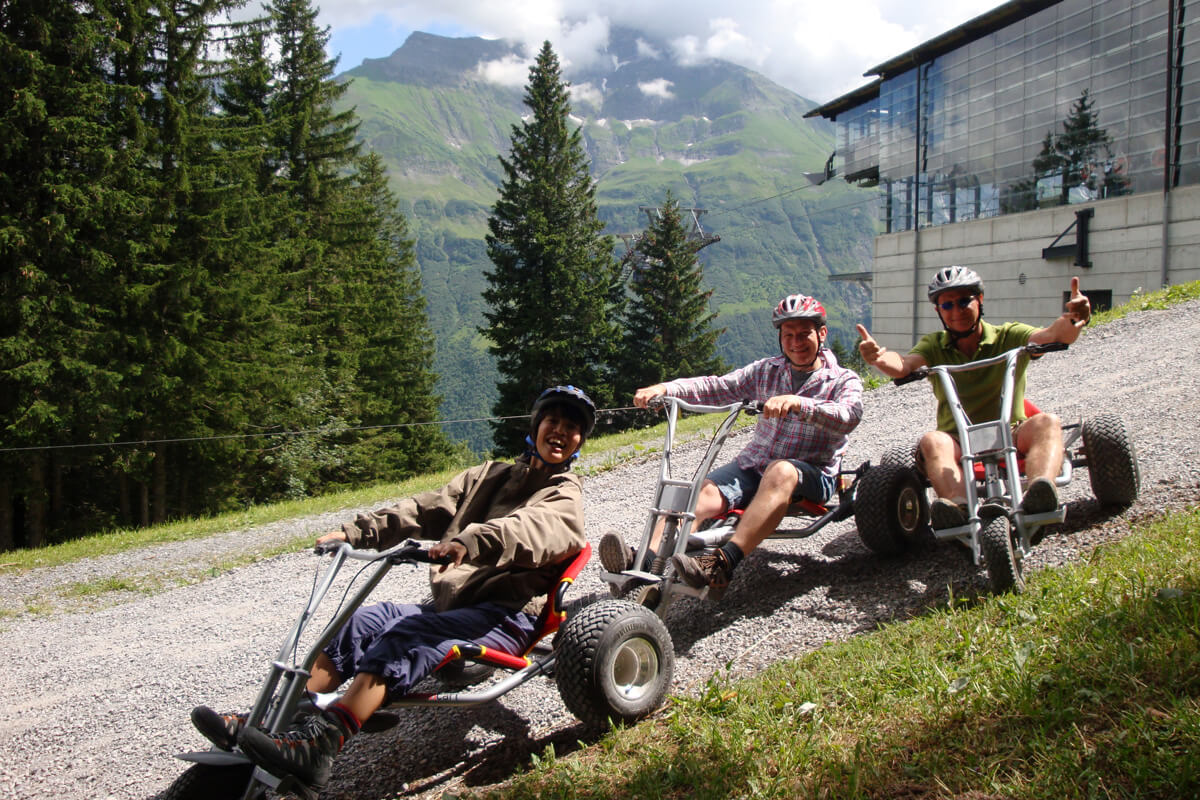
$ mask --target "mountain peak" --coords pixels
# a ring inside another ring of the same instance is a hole
[[[415,31],[388,58],[364,59],[362,65],[347,72],[350,77],[361,76],[372,80],[431,85],[460,85],[473,73],[480,62],[500,59],[518,53],[517,46],[505,40],[491,40],[478,37],[451,38],[423,32]]]

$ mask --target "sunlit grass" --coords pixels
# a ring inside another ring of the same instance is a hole
[[[206,517],[190,518],[142,528],[124,528],[92,535],[40,548],[27,548],[0,553],[0,575],[15,570],[61,565],[83,558],[107,555],[156,544],[187,540],[293,519],[358,508],[376,508],[387,502],[443,486],[463,467],[458,467],[396,483],[375,485],[316,497],[252,506],[243,510]],[[651,427],[595,437],[587,442],[578,469],[585,478],[642,455],[661,452],[665,422]],[[677,427],[678,440],[683,441],[710,433],[719,421],[719,415],[683,417]],[[294,550],[312,537],[306,534],[272,549],[272,553]],[[219,562],[224,570],[245,563],[245,559]]]
[[[1139,311],[1160,310],[1200,297],[1200,281],[1194,281],[1147,292],[1137,291],[1127,303],[1112,309],[1094,313],[1091,325],[1101,325]]]
[[[1200,789],[1200,592],[1200,513],[1194,510],[1158,521],[1072,567],[1031,574],[1027,592],[955,604],[774,666],[757,678],[737,682],[714,676],[698,697],[674,699],[660,716],[606,736],[596,745],[566,759],[543,753],[532,770],[487,797],[496,800],[535,798],[1045,798],[1183,798],[1200,794]]]

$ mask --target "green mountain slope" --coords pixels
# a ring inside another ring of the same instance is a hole
[[[613,30],[607,64],[567,73],[574,92],[573,105],[593,166],[601,217],[613,235],[639,233],[648,223],[639,206],[658,206],[669,187],[684,205],[708,210],[700,219],[706,231],[721,237],[700,254],[724,332],[719,342],[720,355],[734,365],[775,352],[776,344],[768,313],[782,295],[798,291],[817,295],[828,307],[835,336],[850,343],[854,324],[868,313],[869,294],[860,284],[828,281],[829,274],[863,271],[869,267],[875,224],[870,202],[874,193],[834,181],[814,188],[803,173],[820,171],[834,147],[832,126],[802,117],[814,104],[749,70],[720,60],[685,67],[653,55],[668,49],[631,31]],[[487,263],[483,238],[500,177],[497,155],[508,151],[511,129],[525,111],[521,90],[484,81],[476,67],[514,55],[510,44],[474,38],[456,40],[416,32],[388,59],[370,59],[343,76],[354,79],[345,98],[362,120],[359,137],[383,158],[412,230],[438,348],[437,362],[445,419],[471,419],[489,416],[497,376],[478,328]],[[448,432],[482,450],[489,444],[486,424],[453,425]]]

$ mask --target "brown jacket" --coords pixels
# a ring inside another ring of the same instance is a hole
[[[536,614],[567,559],[579,552],[585,543],[580,479],[564,470],[554,474],[532,469],[526,456],[515,463],[487,462],[462,472],[441,489],[419,494],[371,514],[359,514],[354,522],[342,525],[349,542],[357,547],[384,549],[409,538],[456,540],[468,550],[463,565],[440,572],[436,565],[430,571],[435,606],[441,611],[488,601]]]

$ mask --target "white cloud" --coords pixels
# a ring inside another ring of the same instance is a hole
[[[643,58],[647,58],[658,59],[662,58],[662,54],[652,45],[639,37],[636,42],[638,55]]]
[[[391,22],[398,38],[413,30],[448,31],[523,42],[527,56],[533,56],[547,39],[552,43],[569,78],[570,66],[590,65],[599,55],[613,26],[628,27],[671,45],[671,58],[691,64],[718,57],[746,66],[811,99],[824,102],[867,82],[864,71],[1002,3],[996,0],[755,0],[732,6],[723,0],[692,0],[685,10],[675,4],[646,3],[642,0],[528,0],[519,4],[496,3],[485,0],[340,0],[322,7],[320,22],[331,26],[343,57],[340,69],[356,67],[364,57],[385,57],[403,41],[389,42],[385,52],[354,52],[351,34],[357,25],[363,31],[379,18]],[[490,65],[482,74],[511,82],[514,63]],[[667,57],[642,41],[638,51],[642,56]],[[521,70],[521,82],[527,78],[527,64]]]
[[[572,106],[575,106],[581,103],[586,103],[598,110],[603,106],[603,95],[602,90],[591,83],[577,84],[579,85],[572,84],[569,90],[569,94]]]
[[[664,78],[660,78],[651,81],[638,83],[638,88],[644,95],[666,99],[670,99],[675,96],[671,90],[674,83]]]
[[[501,85],[519,88],[524,86],[528,81],[530,67],[533,62],[516,56],[509,56],[502,59],[479,63],[476,68],[476,72],[482,80]]]

